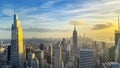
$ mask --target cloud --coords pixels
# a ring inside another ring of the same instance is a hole
[[[10,31],[10,28],[0,28],[0,30],[6,31]]]
[[[77,4],[73,4],[76,5],[74,9],[73,7],[72,11],[71,8],[68,8],[62,12],[71,13],[75,13],[88,12],[92,12],[101,11],[102,9],[102,13],[104,11],[113,10],[117,9],[118,6],[120,6],[120,1],[118,0],[116,0],[112,1],[114,0],[110,1],[103,0],[97,1],[98,0],[95,1],[82,3],[81,5]],[[77,6],[77,7],[76,8],[76,6]]]
[[[30,6],[21,6],[19,7],[15,6],[13,7],[17,7],[16,13],[17,13],[21,21],[21,25],[22,25],[24,29],[23,30],[27,32],[46,32],[53,32],[57,31],[62,33],[69,30],[63,30],[66,28],[72,29],[71,27],[65,25],[71,24],[71,25],[75,24],[79,25],[90,24],[90,26],[83,27],[83,28],[79,30],[81,30],[85,31],[86,27],[88,28],[86,29],[99,30],[109,28],[110,28],[110,23],[100,24],[93,25],[93,24],[98,23],[104,22],[107,21],[115,21],[116,19],[116,17],[114,17],[118,14],[115,14],[116,10],[119,8],[120,4],[120,0],[98,0],[100,1],[94,0],[86,0],[83,2],[82,2],[78,0],[78,3],[77,3],[73,1],[69,2],[68,0],[63,0],[63,2],[54,2],[59,0],[55,0],[51,1],[49,0],[37,6],[28,7]],[[11,26],[11,25],[13,22],[13,17],[10,17],[13,16],[13,9],[10,9],[9,6],[7,7],[1,7],[5,9],[1,10],[4,16],[10,16],[9,18],[5,19],[4,18],[0,20],[1,24],[2,23],[1,27]],[[0,30],[3,30],[8,31],[8,29],[6,28],[0,28]],[[82,19],[86,22],[84,23],[83,21],[79,21],[79,19]],[[67,20],[69,20],[69,23],[66,23]],[[93,27],[94,28],[91,28],[91,24]],[[43,27],[47,27],[46,29]],[[62,27],[66,27],[64,28],[60,28]],[[31,4],[34,5],[34,4],[35,3]],[[52,29],[47,29],[50,28]],[[9,4],[5,4],[7,5]],[[37,28],[34,28],[35,27]],[[39,28],[40,27],[42,28]],[[58,29],[55,29],[56,28]]]
[[[12,16],[14,12],[14,9],[6,8],[2,10],[3,15],[10,16]]]
[[[23,30],[23,31],[32,32],[65,32],[70,30],[65,30],[55,29],[51,29],[39,28],[26,28],[24,29]]]
[[[94,30],[100,30],[110,28],[115,26],[111,23],[109,22],[108,22],[104,24],[99,24],[93,25],[95,26],[91,29]]]
[[[28,32],[66,32],[71,30],[65,30],[55,29],[51,29],[39,28],[23,28],[23,31]],[[0,28],[0,30],[5,31],[11,31],[11,28]]]
[[[63,0],[52,0],[54,1],[49,1],[43,4],[42,4],[41,8],[49,8],[55,6],[53,5]]]
[[[77,19],[81,18],[85,20],[86,22],[86,18],[89,18],[88,22],[85,23],[91,23],[89,21],[93,19],[97,19],[95,18],[100,19],[104,19],[105,21],[107,17],[108,20],[108,18],[112,18],[112,20],[114,15],[115,17],[115,13],[118,9],[120,5],[120,1],[118,0],[102,0],[98,1],[94,0],[91,2],[85,2],[80,5],[78,4],[74,4],[76,5],[74,8],[70,8],[70,7],[61,11],[62,12],[65,14],[69,14],[69,17],[73,16],[72,17],[72,18]],[[95,23],[94,21],[93,23]]]
[[[75,25],[84,25],[85,24],[83,20],[72,20],[68,22],[70,23],[68,24]]]

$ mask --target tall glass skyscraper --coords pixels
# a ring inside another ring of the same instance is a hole
[[[11,37],[11,49],[10,53],[11,51],[10,55],[11,53],[10,58],[10,63],[13,67],[14,68],[24,68],[24,52],[23,39],[22,29],[20,24],[20,20],[19,20],[17,15],[15,13],[14,16],[14,23],[12,25],[12,29],[10,30],[12,30],[11,34],[12,32]]]

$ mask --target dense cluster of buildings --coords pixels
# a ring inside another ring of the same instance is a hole
[[[11,44],[9,44],[5,46],[4,47],[2,41],[0,44],[0,68],[118,68],[120,67],[119,60],[119,51],[120,39],[119,41],[120,33],[117,31],[115,34],[115,41],[117,41],[115,45],[115,47],[111,48],[107,46],[112,44],[108,43],[106,43],[102,41],[103,42],[93,41],[92,39],[91,44],[87,42],[88,39],[84,37],[83,38],[82,40],[84,40],[82,43],[78,44],[79,40],[78,39],[76,27],[74,24],[73,36],[72,39],[67,39],[63,38],[62,41],[46,42],[48,43],[47,45],[44,43],[39,43],[38,41],[36,42],[40,44],[38,45],[28,44],[24,44],[23,41],[22,29],[20,23],[20,21],[17,15],[15,13],[14,16],[14,22],[11,29],[12,30],[11,35]],[[114,55],[116,50],[116,54],[114,57],[110,56],[113,52]],[[112,51],[111,54],[108,52]],[[35,42],[37,41],[32,40]],[[114,60],[111,59],[115,58],[114,59]]]

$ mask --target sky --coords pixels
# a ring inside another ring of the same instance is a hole
[[[114,35],[115,29],[117,29],[118,12],[120,11],[120,0],[13,0],[0,0],[0,39],[10,39],[11,37],[11,26],[13,22],[13,17],[14,11],[15,9],[15,12],[18,16],[21,22],[21,25],[23,29],[23,32],[24,38],[34,38],[32,37],[39,38],[64,38],[62,37],[68,38],[72,37],[73,27],[74,29],[74,24],[75,24],[77,28],[78,36],[83,36],[84,32],[86,35],[86,36],[91,38],[95,40],[113,41],[114,39]]]

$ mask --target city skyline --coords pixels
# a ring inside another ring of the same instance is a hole
[[[0,6],[3,6],[0,8],[1,10],[0,19],[1,17],[0,23],[1,21],[0,30],[1,35],[0,38],[3,39],[10,39],[11,36],[10,33],[11,24],[13,23],[13,19],[14,9],[21,20],[21,25],[23,29],[24,37],[25,38],[31,38],[35,37],[40,38],[51,38],[49,37],[56,38],[66,37],[68,38],[72,37],[72,33],[74,25],[75,23],[77,26],[77,28],[78,36],[82,35],[86,32],[86,36],[96,40],[99,40],[110,41],[110,37],[113,42],[114,38],[114,32],[117,27],[117,12],[120,5],[120,1],[118,0],[113,0],[115,1],[109,0],[99,0],[101,1],[93,0],[88,0],[84,1],[80,0],[70,0],[72,1],[66,0],[52,0],[54,1],[47,0],[43,1],[45,0],[37,1],[39,0],[33,1],[34,0],[30,1],[26,0],[27,1],[14,1],[16,2],[6,1],[2,0]],[[19,2],[21,3],[16,3]],[[28,5],[25,5],[26,4]]]

